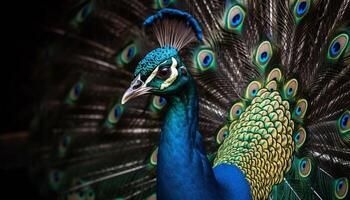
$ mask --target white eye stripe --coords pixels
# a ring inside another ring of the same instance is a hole
[[[154,80],[153,79],[156,75],[158,71],[159,67],[158,65],[147,79],[146,78],[145,85],[147,85],[150,81]]]
[[[176,59],[172,57],[171,73],[170,77],[163,82],[160,87],[160,90],[162,90],[168,87],[175,81],[178,76],[178,72],[176,66],[177,68],[177,61]],[[151,74],[146,80],[145,82],[145,86],[154,79],[155,75],[156,76],[159,69],[159,66],[157,66]],[[165,61],[161,64],[163,64],[168,61]]]
[[[178,72],[176,66],[177,68],[177,63],[176,59],[172,57],[171,74],[169,78],[164,81],[165,82],[161,84],[160,90],[162,90],[168,87],[175,81],[178,76]]]

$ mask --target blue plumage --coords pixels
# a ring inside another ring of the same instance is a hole
[[[171,57],[174,57],[178,55],[178,51],[175,48],[169,46],[158,48],[157,48],[148,53],[138,64],[133,75],[136,76],[139,74],[144,75],[149,75],[147,74],[157,66],[165,61]]]
[[[197,21],[193,16],[186,12],[180,10],[168,8],[164,8],[157,12],[156,14],[149,17],[144,21],[143,25],[145,26],[149,26],[153,24],[156,20],[165,18],[165,16],[167,16],[179,18],[184,18],[185,21],[192,26],[196,34],[198,40],[201,41],[202,41],[203,35],[202,30]]]

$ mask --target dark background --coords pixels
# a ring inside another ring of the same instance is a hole
[[[2,3],[1,16],[2,48],[1,79],[1,99],[0,116],[1,114],[0,136],[2,140],[7,137],[20,132],[28,133],[30,122],[34,114],[34,108],[38,103],[40,99],[40,81],[36,80],[33,76],[37,62],[38,54],[39,50],[45,45],[47,35],[44,28],[51,18],[60,18],[63,1],[43,1],[34,0],[30,1],[9,1]],[[37,190],[31,182],[27,172],[26,165],[28,161],[24,154],[24,146],[19,142],[6,141],[1,141],[1,155],[0,180],[2,197],[10,196],[12,200],[21,198],[32,199],[39,199]]]

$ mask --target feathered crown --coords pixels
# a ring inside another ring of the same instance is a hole
[[[155,14],[149,17],[144,21],[143,25],[146,27],[151,27],[157,39],[160,46],[162,47],[166,46],[170,46],[179,50],[183,48],[183,47],[197,39],[201,42],[203,35],[202,30],[197,21],[193,16],[186,12],[175,9],[165,8],[160,10]]]

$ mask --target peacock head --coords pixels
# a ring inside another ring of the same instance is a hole
[[[124,94],[122,100],[122,104],[126,103],[129,100],[138,96],[149,93],[161,96],[166,96],[179,94],[184,86],[189,82],[190,78],[188,71],[179,56],[179,51],[188,44],[196,40],[202,41],[202,31],[196,19],[188,13],[180,10],[168,8],[163,8],[153,15],[148,17],[143,23],[144,27],[151,27],[161,47],[155,49],[148,53],[138,64],[134,73],[134,77],[135,77],[130,86]]]
[[[150,93],[163,96],[168,95],[173,95],[179,93],[183,87],[189,80],[189,75],[187,70],[184,64],[179,57],[178,50],[169,46],[165,46],[153,50],[146,55],[138,64],[135,70],[134,75],[134,80],[132,81],[130,86],[124,94],[122,100],[122,104],[124,104],[131,99],[141,95]]]

